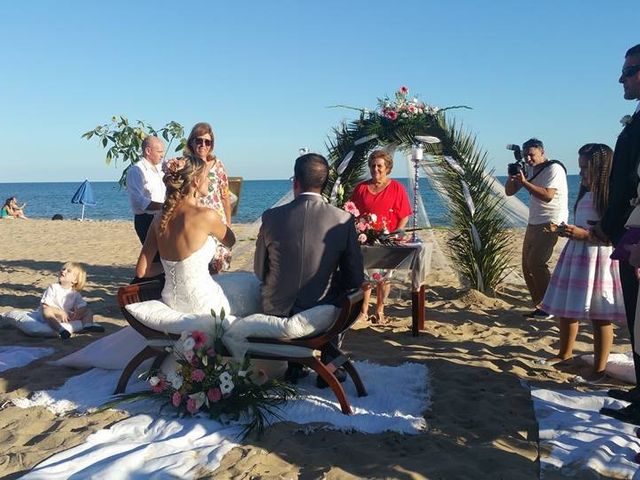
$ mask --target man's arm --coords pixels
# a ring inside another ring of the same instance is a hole
[[[263,222],[260,228],[256,242],[256,245],[254,259],[254,271],[255,275],[259,278],[261,282],[264,282],[268,271],[268,253],[264,237],[264,216],[262,217]]]
[[[339,266],[341,275],[342,287],[347,291],[358,288],[361,288],[364,282],[364,269],[363,258],[360,246],[357,240],[357,233],[355,227],[355,222],[352,216],[346,225],[348,229],[347,249],[341,254]]]

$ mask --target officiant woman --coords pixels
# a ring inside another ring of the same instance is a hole
[[[374,150],[368,158],[368,164],[371,174],[371,178],[358,184],[354,190],[351,199],[358,209],[361,215],[374,214],[389,232],[404,229],[412,212],[407,192],[401,183],[388,177],[393,167],[393,158],[385,150]],[[389,281],[384,280],[376,284],[376,314],[370,318],[373,323],[386,323],[384,312],[384,305],[390,290]],[[369,301],[372,287],[370,285],[364,289],[364,301],[358,320],[368,320]]]
[[[210,182],[208,195],[201,199],[202,205],[212,209],[217,212],[226,226],[231,228],[231,208],[228,179],[224,165],[220,159],[213,153],[215,140],[211,125],[205,122],[198,122],[192,129],[187,141],[184,151],[185,155],[192,155],[203,160],[208,168]],[[209,268],[211,273],[218,273],[229,269],[231,260],[231,250],[219,243]]]

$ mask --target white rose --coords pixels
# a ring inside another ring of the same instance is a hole
[[[222,382],[220,385],[220,389],[223,394],[226,394],[231,393],[232,389],[233,391],[234,386],[233,382],[230,380],[227,382]]]
[[[149,384],[153,387],[157,386],[160,382],[160,380],[157,376],[153,376],[149,378]]]
[[[183,381],[182,377],[175,372],[170,372],[167,376],[167,381],[171,384],[174,389],[179,390],[183,383]]]
[[[192,350],[195,346],[195,341],[192,337],[188,337],[183,343],[183,347],[185,351]]]
[[[231,382],[232,378],[230,374],[226,371],[222,373],[219,378],[221,383],[226,383]]]

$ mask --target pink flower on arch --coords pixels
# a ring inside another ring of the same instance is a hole
[[[204,332],[200,331],[193,331],[190,336],[194,339],[195,343],[194,349],[198,349],[202,347],[206,342],[206,335]]]
[[[204,371],[200,369],[194,369],[191,374],[191,378],[193,381],[200,382],[204,380],[206,375]]]
[[[197,413],[199,409],[196,402],[193,398],[189,398],[187,401],[186,407],[188,412],[192,414],[193,414]]]
[[[182,398],[181,394],[177,391],[173,393],[172,398],[172,404],[174,407],[178,407],[180,405]]]
[[[384,116],[389,119],[392,120],[396,120],[398,116],[397,112],[393,110],[387,110],[384,112]]]
[[[408,87],[404,86],[401,86],[398,91],[400,93],[404,95],[408,94],[409,90]]]
[[[220,389],[217,387],[208,390],[207,394],[207,398],[212,402],[217,402],[222,398],[222,394]]]

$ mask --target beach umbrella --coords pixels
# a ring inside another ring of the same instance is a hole
[[[84,220],[84,213],[85,205],[89,205],[94,206],[96,204],[92,188],[88,180],[85,180],[80,186],[71,199],[71,203],[80,204],[82,205],[82,209],[81,220]]]

